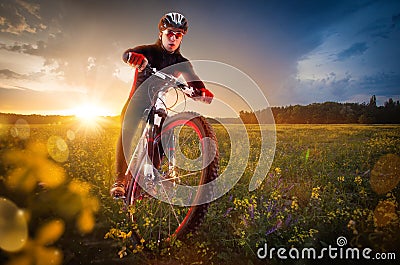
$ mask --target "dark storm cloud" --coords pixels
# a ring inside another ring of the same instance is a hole
[[[224,19],[217,22],[211,16],[208,23],[215,23],[212,32],[220,33],[223,37],[219,41],[229,48],[230,53],[218,51],[210,51],[214,58],[220,58],[233,64],[245,70],[250,69],[252,75],[258,83],[265,85],[264,91],[271,93],[273,89],[277,89],[284,80],[297,73],[297,65],[298,61],[324,43],[328,28],[332,28],[342,19],[356,13],[361,9],[368,8],[374,1],[259,1],[250,3],[236,2],[228,4],[216,3],[212,13],[221,14],[229,14]],[[232,58],[237,58],[233,63]],[[219,55],[224,53],[226,57]]]
[[[394,13],[394,14],[389,13],[384,16],[380,17],[368,24],[363,27],[357,34],[357,36],[361,36],[365,34],[373,38],[377,38],[375,37],[386,39],[390,38],[390,34],[397,30],[398,30],[400,19],[400,14],[398,14]]]
[[[355,43],[348,48],[342,51],[337,54],[337,61],[344,61],[349,58],[352,57],[362,55],[368,48],[367,44],[364,42],[357,42],[359,43]]]
[[[364,102],[373,95],[378,95],[384,98],[380,104],[389,98],[398,98],[400,93],[399,87],[400,81],[400,75],[395,73],[380,73],[373,75],[367,75],[357,78],[348,73],[345,77],[339,78],[333,74],[325,78],[317,80],[298,80],[289,84],[289,86],[285,88],[285,91],[290,91],[291,93],[292,99],[296,99],[296,102],[300,104],[309,104],[313,102],[335,101],[340,102],[354,102],[355,99],[360,103]],[[289,100],[286,104],[292,104]]]
[[[374,75],[367,76],[363,77],[360,81],[360,87],[361,87],[370,91],[375,91],[382,94],[389,95],[399,95],[400,93],[400,75],[397,73],[389,73],[381,72]]]
[[[393,15],[392,18],[392,28],[398,27],[400,24],[400,13]]]

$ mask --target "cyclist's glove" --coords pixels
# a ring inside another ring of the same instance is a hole
[[[140,71],[144,70],[148,62],[144,55],[130,51],[129,52],[125,52],[123,55],[123,61],[130,65],[131,66],[138,69]]]
[[[212,101],[214,96],[212,92],[205,88],[195,89],[193,99],[199,101],[201,101],[205,103],[210,104]]]

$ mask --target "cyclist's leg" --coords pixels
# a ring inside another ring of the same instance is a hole
[[[115,197],[123,196],[125,193],[125,189],[127,180],[125,174],[127,167],[127,163],[125,159],[124,154],[122,140],[122,126],[125,115],[125,113],[129,103],[129,99],[128,99],[123,108],[121,114],[121,129],[119,135],[118,141],[117,141],[115,161],[115,178],[113,186],[112,186],[110,191],[112,196]]]
[[[111,193],[113,196],[117,195],[124,196],[128,175],[125,175],[127,168],[127,161],[130,161],[131,149],[132,146],[136,146],[139,132],[138,128],[141,121],[145,120],[144,114],[146,109],[150,107],[150,102],[147,90],[140,87],[135,93],[134,97],[133,97],[126,102],[121,115],[121,130],[117,145],[116,158],[116,174],[115,183],[111,189]]]

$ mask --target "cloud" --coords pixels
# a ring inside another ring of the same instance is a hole
[[[2,16],[2,21],[3,23],[1,25],[6,27],[1,28],[1,32],[5,32],[14,34],[18,35],[22,33],[23,32],[36,33],[36,28],[30,26],[27,22],[25,18],[17,12],[16,14],[17,20],[14,22],[12,22],[7,19],[3,17]]]
[[[8,69],[3,69],[1,70],[0,71],[0,78],[3,79],[19,79],[23,77],[23,75],[19,74]]]
[[[41,19],[40,15],[39,14],[40,6],[39,4],[31,3],[26,2],[21,0],[16,0],[17,3],[25,9],[31,14],[36,17],[36,18]]]
[[[373,92],[378,95],[382,95],[399,94],[400,88],[400,74],[396,73],[390,73],[380,72],[373,75],[364,76],[360,79],[359,83],[360,87],[362,87],[366,90]]]
[[[371,16],[367,17],[369,20],[361,24],[362,28],[357,32],[355,33],[357,37],[372,37],[373,39],[377,38],[384,39],[389,39],[392,35],[398,28],[400,20],[400,13],[394,14],[392,12],[393,9],[397,9],[396,7],[392,7],[389,5],[384,8],[384,12],[379,12],[379,6],[369,12],[371,12]]]
[[[0,49],[5,50],[12,52],[24,53],[34,55],[35,53],[34,51],[39,49],[40,45],[41,46],[45,44],[42,42],[37,42],[37,45],[34,45],[26,43],[15,43],[12,45],[7,45],[3,43],[0,43]]]
[[[47,27],[42,21],[40,14],[40,5],[35,3],[29,3],[25,1],[21,0],[16,0],[15,2],[10,0],[6,0],[1,4],[0,13],[0,31],[5,33],[9,33],[15,35],[20,35],[25,32],[33,34],[37,33],[39,31],[46,29]]]
[[[343,77],[339,77],[334,73],[328,74],[325,78],[313,79],[305,79],[291,78],[287,80],[282,89],[276,91],[274,97],[277,96],[288,101],[281,104],[288,105],[294,102],[305,105],[314,102],[323,102],[327,101],[344,102],[356,102],[360,103],[368,101],[371,96],[375,95],[380,99],[379,104],[383,104],[384,101],[391,97],[395,99],[399,99],[399,93],[400,75],[392,72],[390,73],[380,72],[380,73],[356,77],[348,73]]]
[[[397,14],[396,14],[392,16],[392,23],[391,27],[393,28],[397,27],[400,23],[400,13],[399,13]]]
[[[58,73],[53,73],[51,68],[45,67],[39,70],[41,71],[30,72],[26,74],[21,74],[9,69],[0,69],[0,86],[8,88],[12,88],[23,89],[26,87],[33,91],[86,91],[86,89],[81,86],[69,86],[63,83]]]
[[[344,61],[351,57],[356,56],[362,55],[368,48],[366,42],[359,42],[352,45],[352,46],[344,50],[337,54],[337,58],[336,61]]]
[[[357,31],[356,35],[361,37],[366,36],[377,37],[385,39],[389,38],[390,33],[393,31],[392,25],[392,21],[387,17],[384,17],[373,21],[369,23],[363,28],[358,32]]]

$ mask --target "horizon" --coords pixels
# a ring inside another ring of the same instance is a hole
[[[256,110],[253,112],[256,112],[265,110],[269,108],[286,108],[295,106],[299,106],[304,107],[316,104],[335,103],[345,105],[345,104],[349,104],[368,105],[369,102],[344,102],[330,101],[326,101],[324,102],[314,102],[306,104],[298,104],[279,106],[269,106],[265,108]],[[24,113],[8,112],[4,112],[0,110],[0,114],[11,115],[33,116],[35,115],[40,116],[53,116],[68,117],[72,117],[79,118],[79,115],[75,114],[49,113],[50,114],[42,113]],[[94,117],[115,118],[120,116],[120,114],[117,114],[113,115],[94,115]],[[394,100],[391,98],[389,98],[382,104],[376,104],[376,107],[384,107],[384,103],[386,103],[391,99],[396,103],[396,102],[400,102],[400,100]],[[238,116],[236,117],[217,117],[215,118],[230,119],[235,119],[240,117]],[[209,118],[214,118],[212,117],[206,117]],[[245,111],[247,110],[242,110]]]

